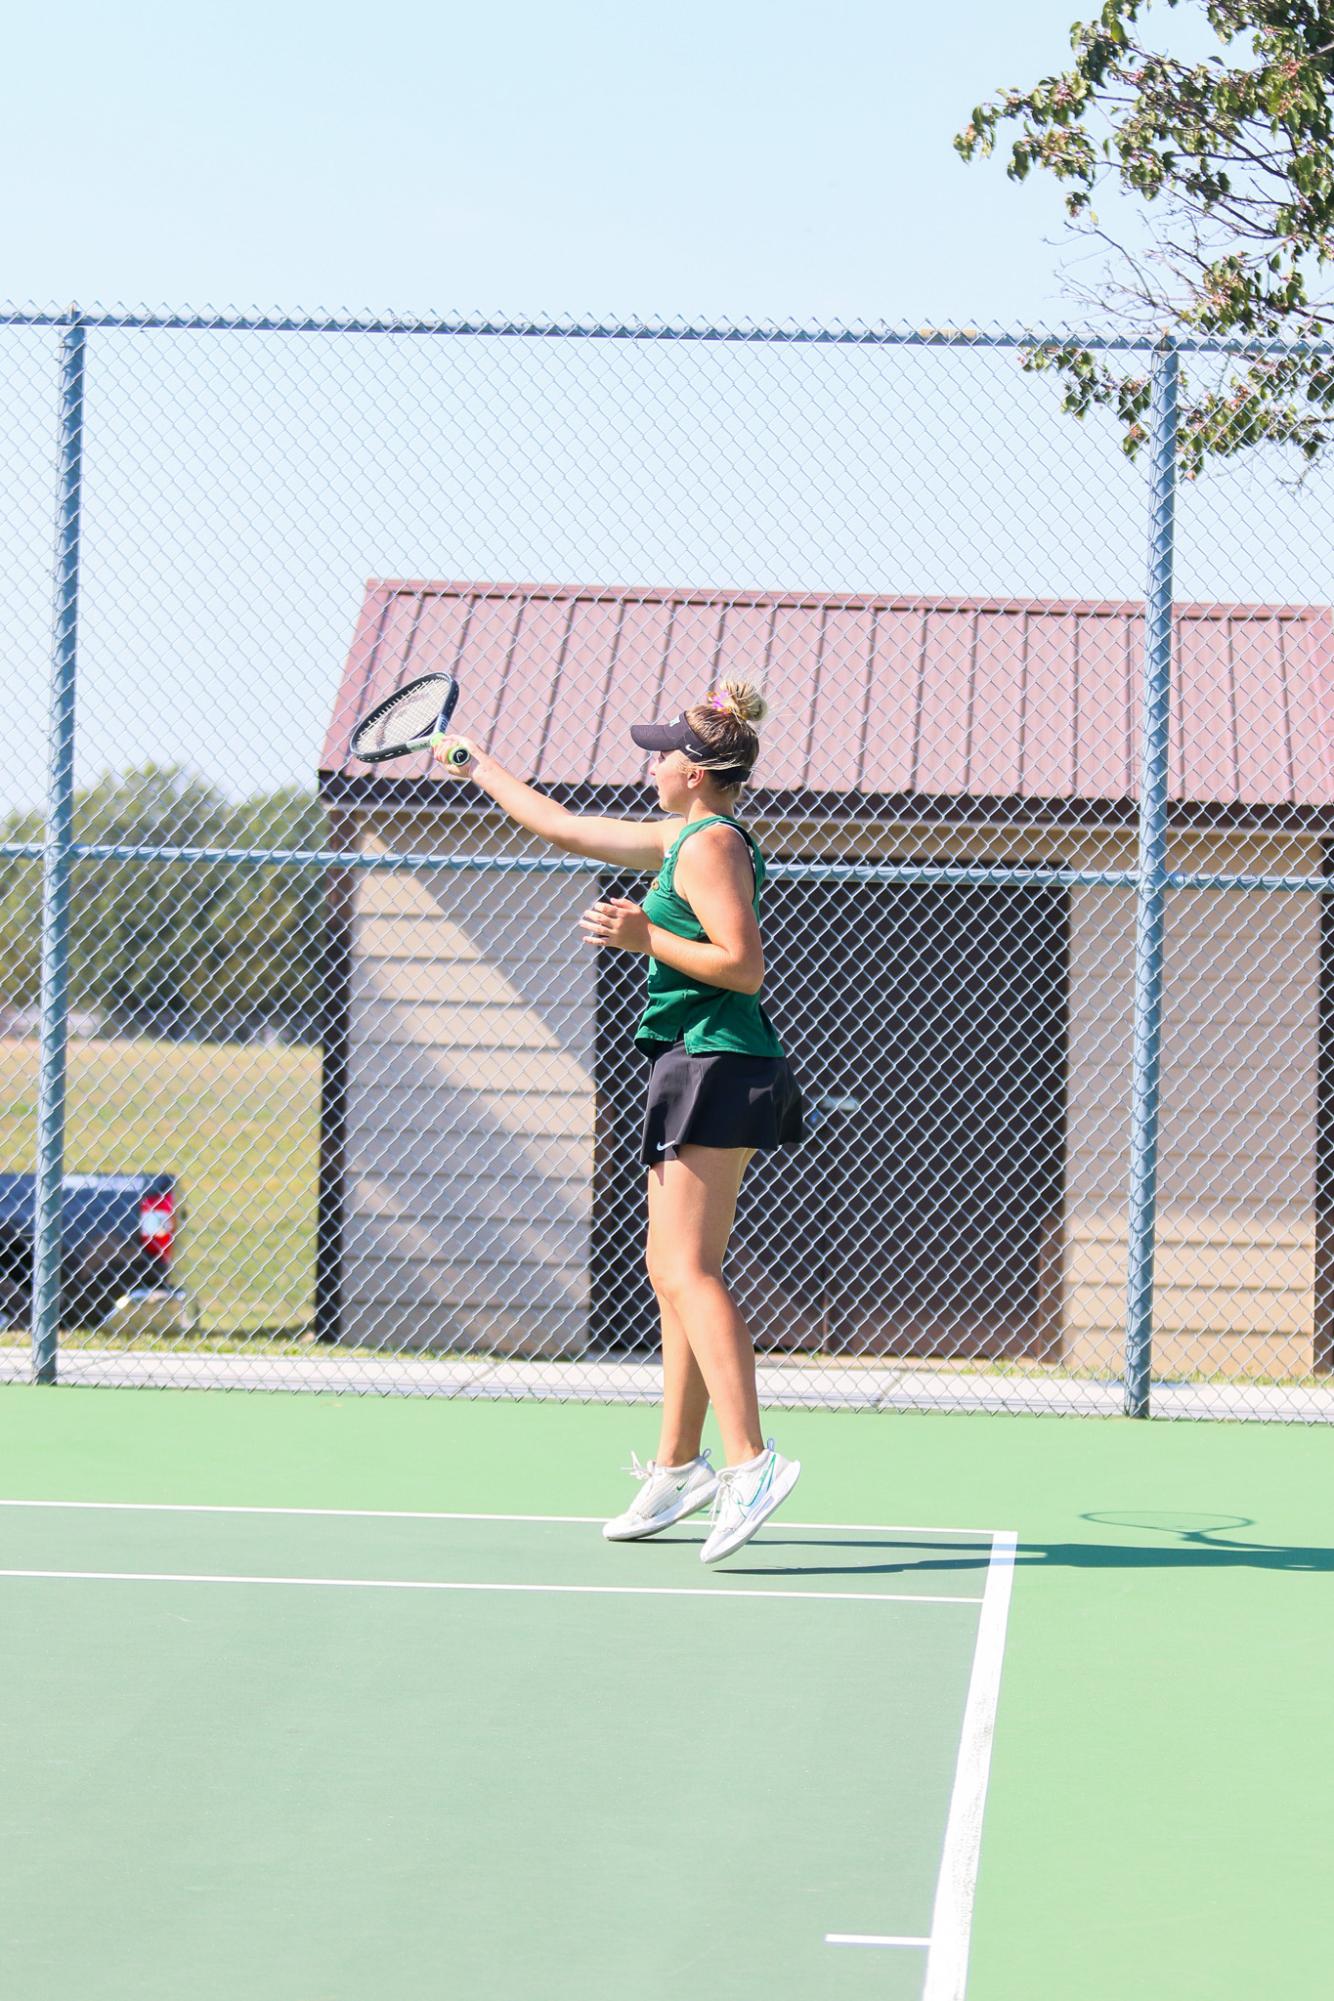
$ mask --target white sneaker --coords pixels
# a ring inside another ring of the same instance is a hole
[[[717,1476],[717,1491],[708,1535],[701,1549],[700,1560],[707,1564],[719,1561],[743,1545],[791,1492],[801,1472],[800,1462],[789,1461],[776,1451],[770,1439],[765,1452],[754,1460],[721,1471]]]
[[[633,1540],[652,1536],[712,1502],[719,1488],[719,1478],[706,1451],[685,1467],[664,1468],[651,1461],[643,1466],[632,1451],[630,1473],[642,1484],[632,1504],[624,1513],[604,1524],[603,1535],[608,1540]]]

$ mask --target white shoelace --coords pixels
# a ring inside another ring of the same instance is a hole
[[[653,1461],[641,1463],[632,1449],[630,1466],[622,1469],[629,1476],[640,1482],[683,1469],[668,1469]],[[710,1448],[706,1448],[697,1456],[697,1460],[703,1460],[707,1466],[710,1459]],[[697,1461],[691,1461],[686,1471],[691,1470]]]
[[[642,1485],[627,1513],[645,1512],[649,1489],[643,1485],[660,1477],[670,1478],[671,1473],[680,1469],[667,1469],[652,1461],[645,1463],[640,1462],[636,1453],[632,1449],[630,1466],[621,1469]],[[698,1457],[708,1463],[709,1452],[706,1448]],[[717,1498],[715,1494],[715,1508]]]
[[[721,1524],[730,1506],[731,1512],[730,1519],[741,1519],[745,1513],[735,1489],[735,1471],[731,1469],[721,1469],[718,1474],[718,1483],[711,1506],[709,1518],[710,1534],[715,1527]]]
[[[721,1520],[730,1503],[732,1520],[744,1520],[747,1510],[736,1490],[737,1479],[744,1472],[754,1472],[754,1467],[738,1467],[720,1469],[717,1476],[719,1484],[715,1493],[710,1513],[710,1531]],[[766,1456],[774,1451],[771,1442],[766,1448]]]

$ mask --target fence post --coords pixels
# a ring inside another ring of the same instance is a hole
[[[1140,1418],[1149,1416],[1153,1322],[1163,993],[1168,766],[1171,689],[1173,575],[1179,357],[1170,335],[1154,352],[1152,370],[1149,553],[1145,616],[1142,764],[1140,793],[1134,987],[1124,1402],[1125,1415]]]
[[[55,1383],[61,1298],[62,1227],[68,1008],[69,906],[73,809],[79,560],[84,396],[85,329],[74,317],[61,338],[60,481],[54,575],[48,783],[43,879],[36,1202],[32,1312],[32,1373],[37,1383]]]
[[[322,999],[318,1193],[315,1263],[314,1333],[319,1342],[336,1343],[342,1330],[343,1280],[345,1237],[347,1136],[351,992],[353,957],[353,923],[356,901],[355,870],[331,869],[324,876],[324,929],[319,988]],[[330,809],[326,846],[331,849],[355,849],[356,841],[352,815]]]

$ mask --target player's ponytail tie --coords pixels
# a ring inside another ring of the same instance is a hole
[[[767,705],[756,687],[749,682],[737,679],[728,679],[710,691],[703,706],[715,714],[725,715],[743,726],[752,728],[767,714]]]

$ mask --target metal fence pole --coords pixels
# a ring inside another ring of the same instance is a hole
[[[73,813],[79,557],[84,399],[85,329],[77,322],[66,327],[61,344],[60,483],[54,578],[49,760],[42,914],[40,1036],[35,1234],[32,1313],[32,1371],[36,1383],[55,1382],[61,1297],[62,1223],[68,1011],[69,909]]]
[[[1145,625],[1142,769],[1140,799],[1134,993],[1124,1404],[1126,1416],[1149,1416],[1153,1321],[1165,922],[1168,760],[1171,686],[1173,572],[1179,355],[1174,343],[1167,337],[1155,353],[1152,368],[1150,525]]]

